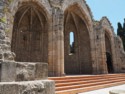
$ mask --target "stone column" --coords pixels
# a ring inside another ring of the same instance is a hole
[[[54,56],[56,56],[55,59],[56,57],[55,62],[56,63],[55,66],[56,64],[55,71],[56,71],[55,74],[56,76],[60,76],[64,75],[64,41],[63,26],[63,14],[61,10],[57,8],[54,8],[54,13],[53,17],[54,21],[55,21],[53,25],[54,31],[55,35],[54,33],[55,41],[55,47],[56,45],[55,50],[56,55]]]
[[[64,18],[63,13],[63,11],[61,10],[62,9],[52,4],[53,19],[52,24],[53,24],[52,26],[52,30],[49,34],[49,76],[63,76],[65,74],[64,71],[64,41],[63,26],[63,16]]]
[[[100,63],[102,63],[101,67],[102,69],[102,73],[105,73],[103,74],[108,73],[106,61],[106,53],[105,40],[105,34],[103,33],[106,33],[101,30],[102,31],[101,38],[101,50],[102,62]]]
[[[105,35],[101,26],[99,26],[101,25],[97,23],[96,27],[95,25],[96,36],[95,34],[96,44],[96,60],[97,70],[97,74],[103,74],[108,73],[107,69],[106,58],[105,42],[105,36],[103,35]]]
[[[95,63],[94,67],[95,65],[95,70],[94,74],[100,74],[107,73],[106,59],[105,52],[105,42],[104,37],[103,30],[99,23],[97,22],[94,23],[95,38],[95,57],[94,55],[95,59]],[[94,35],[93,33],[92,37]]]
[[[92,48],[91,46],[92,59],[93,73],[94,74],[98,74],[99,71],[98,66],[99,68],[97,56],[98,54],[97,50],[98,46],[98,42],[96,41],[98,41],[96,37],[97,37],[96,30],[96,26],[94,26],[93,31],[91,35],[92,39],[91,40],[92,45],[91,43]]]

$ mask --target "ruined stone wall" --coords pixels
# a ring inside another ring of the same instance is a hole
[[[114,73],[119,73],[124,71],[124,67],[123,67],[125,63],[124,62],[124,55],[125,57],[124,52],[122,46],[121,47],[122,43],[121,44],[120,40],[115,34],[113,28],[110,23],[108,19],[105,17],[104,17],[100,20],[102,21],[95,21],[94,28],[95,32],[96,32],[95,36],[96,42],[96,58],[97,64],[96,62],[97,66],[96,64],[97,68],[96,66],[97,70],[97,73],[108,73],[108,67],[106,63],[107,61],[106,55],[106,51],[109,51],[111,53],[112,59],[113,69]],[[107,39],[108,37],[108,41]]]
[[[101,37],[103,37],[101,33],[103,32],[100,32],[102,28],[101,27],[99,22],[95,21],[94,24],[94,35],[95,45],[95,49],[94,49],[96,53],[95,54],[95,58],[96,56],[94,67],[95,65],[95,73],[97,74],[106,73],[105,63],[103,54],[102,53],[102,49],[103,45],[102,40],[103,38]]]
[[[116,43],[115,37],[117,36],[115,34],[113,29],[113,27],[112,28],[110,22],[108,21],[108,18],[106,23],[106,20],[103,19],[103,21],[102,22],[103,24],[102,24],[104,29],[107,35],[108,34],[110,41],[110,44],[111,44],[112,62],[113,63],[114,73],[116,73],[119,72],[121,69],[120,70],[118,66],[120,66],[121,65],[121,62],[117,60],[116,57],[120,57],[118,56],[119,53],[117,52],[117,48],[116,47],[117,47],[117,43]],[[122,56],[124,56],[123,54]],[[109,22],[107,23],[107,22]]]
[[[84,19],[85,22],[89,33],[91,32],[93,32],[92,27],[92,15],[89,8],[86,4],[85,1],[81,0],[74,0],[70,1],[64,0],[26,0],[28,1],[22,0],[14,0],[9,4],[10,12],[9,10],[9,15],[10,15],[12,19],[9,19],[10,29],[10,32],[7,33],[7,36],[9,36],[11,40],[12,39],[12,35],[14,19],[16,13],[18,9],[19,8],[25,3],[31,2],[36,3],[44,10],[49,24],[48,29],[48,62],[47,62],[49,65],[49,74],[50,76],[54,75],[57,76],[66,74],[64,72],[64,33],[63,35],[64,27],[64,13],[68,7],[74,5],[79,7],[79,8],[82,12],[84,16],[80,15],[81,18]],[[92,58],[95,56],[93,52],[91,52]],[[93,46],[92,43],[94,42],[91,42],[90,44],[91,46],[89,47]],[[92,38],[92,33],[90,34],[90,38]],[[93,59],[89,61],[92,62]],[[9,16],[7,17],[9,18]]]
[[[6,13],[5,8],[7,11],[6,5],[4,1],[0,1],[0,63],[8,61],[11,62],[15,61],[14,60],[15,55],[12,51],[11,53],[11,45],[10,40],[7,36],[6,38],[6,33],[5,33],[8,29],[8,25],[6,15]]]
[[[10,39],[6,36],[9,29],[10,29],[11,32],[11,27],[10,20],[8,20],[10,15],[8,15],[10,11],[9,12],[9,8],[8,8],[11,2],[10,1],[12,0],[1,0],[0,3],[0,82],[0,94],[55,94],[55,89],[54,82],[47,79],[48,75],[48,71],[47,64],[32,62],[26,62],[24,63],[14,61],[15,55],[12,51],[11,53],[11,46]],[[25,82],[25,83],[23,82],[24,80]]]
[[[92,67],[91,70],[93,74],[107,73],[106,56],[105,51],[106,53],[105,36],[106,33],[109,37],[111,48],[113,62],[114,72],[118,72],[121,71],[121,65],[123,64],[124,60],[124,52],[122,51],[120,52],[118,47],[117,44],[122,45],[117,42],[119,41],[116,37],[110,23],[106,17],[104,17],[99,21],[95,22],[92,17],[92,14],[88,6],[84,0],[35,0],[12,0],[11,2],[7,2],[6,4],[5,13],[1,13],[3,14],[1,16],[4,18],[0,20],[5,21],[5,23],[1,25],[4,30],[5,31],[6,31],[6,35],[12,40],[12,35],[15,15],[20,7],[26,4],[30,3],[34,3],[39,6],[40,6],[44,13],[47,20],[47,24],[49,24],[45,27],[49,30],[47,31],[48,35],[48,38],[44,41],[48,44],[48,48],[46,47],[47,51],[46,52],[47,56],[48,54],[47,61],[49,69],[49,76],[60,76],[65,75],[65,67],[64,69],[65,63],[65,56],[64,58],[65,52],[65,36],[67,37],[64,32],[65,30],[65,13],[71,6],[77,7],[78,11],[75,12],[75,15],[78,15],[78,17],[74,17],[75,19],[73,20],[77,20],[75,24],[77,25],[80,24],[79,26],[75,26],[78,28],[73,27],[76,25],[72,26],[71,25],[72,29],[70,31],[74,28],[75,33],[81,37],[77,39],[81,42],[79,49],[78,49],[80,53],[78,57],[81,59],[74,59],[74,57],[70,57],[77,61],[82,60],[79,62],[86,62],[88,63],[83,63],[82,71],[87,70],[87,65]],[[78,23],[79,19],[83,20],[85,28],[81,26],[82,22]],[[90,44],[88,48],[83,46],[88,43],[89,44],[90,41]],[[84,29],[88,33],[83,33]],[[82,35],[87,35],[83,38]],[[86,40],[87,38],[87,42],[83,41],[84,40]],[[66,58],[70,58],[67,55]],[[1,35],[5,33],[4,31]],[[68,22],[71,23],[75,23],[73,22]],[[85,37],[89,36],[89,38]],[[87,51],[83,50],[86,49]],[[78,31],[80,32],[75,32]],[[45,36],[44,39],[46,38]]]

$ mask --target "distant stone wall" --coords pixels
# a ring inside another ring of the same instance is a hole
[[[109,21],[106,17],[104,17],[100,20],[102,21],[95,21],[94,24],[95,37],[96,41],[96,54],[97,52],[96,56],[97,64],[96,62],[97,66],[96,64],[97,68],[96,66],[97,69],[97,73],[106,73],[107,71],[107,67],[106,60],[107,62],[106,53],[106,44],[104,44],[108,41],[105,40],[105,33],[109,39],[109,41],[111,46],[110,50],[111,48],[112,61],[114,73],[118,73],[125,72],[124,70],[125,66],[125,52],[124,52],[122,43],[119,37],[115,35],[117,34],[114,33],[113,27],[112,27],[110,22]]]

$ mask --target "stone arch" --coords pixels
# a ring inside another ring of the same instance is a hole
[[[77,6],[81,12],[81,16],[80,16],[82,20],[84,20],[87,27],[90,33],[91,32],[93,31],[93,23],[92,18],[93,20],[92,15],[92,14],[90,10],[85,1],[81,0],[70,0],[70,2],[66,0],[64,0],[62,5],[62,9],[65,13],[66,9],[67,9],[71,7],[72,6]],[[83,15],[84,15],[84,16],[83,17]]]
[[[112,39],[114,35],[115,35],[113,31],[114,31],[114,30],[110,22],[107,17],[103,17],[100,22],[103,30],[105,31],[103,32],[106,32]]]
[[[51,14],[52,14],[50,9],[51,9],[50,5],[48,1],[49,0],[41,0],[43,1],[37,0],[13,0],[11,4],[10,10],[13,16],[15,16],[16,13],[19,8],[25,3],[29,3],[30,2],[35,3],[43,9],[46,14],[47,18],[47,19],[51,19]]]
[[[115,54],[115,50],[114,46],[115,48],[114,43],[114,37],[113,36],[115,35],[113,31],[113,27],[112,27],[110,22],[109,21],[106,17],[103,17],[101,21],[101,25],[103,30],[102,35],[104,38],[104,43],[105,47],[103,48],[105,48],[105,52],[106,52],[110,53],[111,57],[112,61],[111,59],[112,69],[110,66],[111,70],[110,71],[109,66],[107,66],[108,68],[107,72],[108,71],[110,73],[114,72],[115,70],[114,64],[115,66],[116,63]],[[105,60],[107,63],[107,57],[105,53],[106,60]]]
[[[15,52],[16,56],[16,61],[27,62],[48,62],[48,32],[50,28],[48,30],[49,25],[47,15],[46,13],[38,3],[34,2],[22,2],[15,15],[14,22],[12,37],[12,41],[11,46],[13,52]]]
[[[91,54],[91,49],[90,38],[90,34],[86,24],[82,16],[83,16],[85,15],[81,15],[81,11],[82,12],[77,5],[76,3],[75,5],[73,5],[69,7],[65,10],[64,15],[65,16],[64,19],[64,55],[65,69],[65,73],[68,74],[91,74],[92,72]],[[73,54],[69,54],[69,33],[72,32],[74,33],[74,50],[75,50]]]
[[[7,15],[8,21],[10,24],[9,29],[10,27],[10,32],[8,32],[6,33],[9,38],[12,39],[12,34],[13,28],[14,18],[16,13],[21,6],[25,3],[29,3],[30,2],[35,3],[42,8],[43,12],[44,11],[46,15],[46,17],[50,26],[49,27],[51,26],[52,22],[52,15],[51,17],[52,13],[50,3],[49,4],[48,0],[41,0],[43,1],[37,0],[13,0],[9,6],[9,11],[10,9],[9,15]]]

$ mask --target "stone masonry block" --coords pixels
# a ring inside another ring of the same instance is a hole
[[[48,64],[46,63],[39,63],[23,62],[4,62],[2,63],[1,76],[1,82],[5,82],[18,81],[25,81],[38,80],[47,79],[48,75]]]
[[[1,80],[2,82],[6,81],[10,82],[11,81],[15,81],[16,75],[16,63],[14,62],[3,62],[1,65]]]
[[[36,80],[38,81],[33,81],[19,82],[1,82],[0,85],[0,94],[55,94],[55,89],[54,82],[49,80]]]

